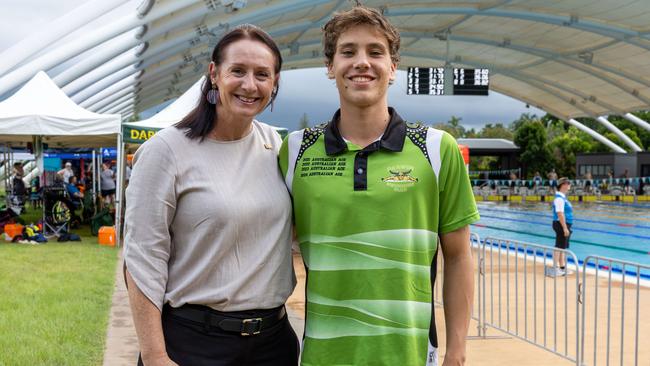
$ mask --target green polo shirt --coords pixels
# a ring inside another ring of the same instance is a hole
[[[432,289],[435,279],[438,235],[456,230],[479,219],[465,164],[455,140],[445,132],[416,124],[407,123],[391,108],[391,119],[381,139],[363,148],[344,140],[337,127],[340,111],[328,124],[291,133],[285,140],[280,151],[280,166],[293,199],[295,225],[307,273],[306,294],[306,321],[302,365],[434,365],[437,359],[437,341],[432,301]]]

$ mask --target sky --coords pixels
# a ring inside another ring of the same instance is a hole
[[[389,88],[389,105],[395,107],[402,117],[409,121],[420,121],[430,125],[447,121],[453,116],[460,117],[463,127],[479,129],[487,123],[501,123],[508,124],[524,113],[543,115],[544,112],[533,107],[527,108],[526,104],[493,91],[487,97],[483,96],[468,97],[462,96],[422,96],[406,95],[406,72],[398,71],[396,83]],[[257,118],[264,122],[292,130],[298,127],[301,117],[306,114],[311,126],[328,121],[338,107],[338,95],[333,81],[328,79],[324,68],[282,71],[280,91],[272,112],[269,108]],[[0,15],[0,53],[29,35],[36,29],[40,29],[49,22],[65,14],[84,2],[86,0],[0,0],[2,11]],[[143,118],[151,115],[163,107],[157,107],[140,114]],[[53,78],[59,70],[55,69],[47,73]]]

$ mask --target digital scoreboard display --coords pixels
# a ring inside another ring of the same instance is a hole
[[[442,67],[436,68],[412,67],[407,69],[407,94],[412,95],[477,95],[484,96],[488,95],[489,89],[489,69],[477,69],[451,68],[446,70]]]

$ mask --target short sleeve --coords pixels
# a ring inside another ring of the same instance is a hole
[[[441,164],[438,180],[439,190],[439,234],[451,232],[477,221],[480,217],[475,201],[468,174],[461,152],[455,140],[452,136],[445,132],[442,137],[440,148]]]
[[[558,197],[556,198],[555,198],[553,202],[555,209],[556,212],[564,212],[564,201],[562,198]]]
[[[278,158],[279,160],[279,164],[282,174],[283,178],[285,178],[287,173],[288,165],[288,137],[289,136],[285,137],[281,145]]]
[[[141,146],[134,155],[131,177],[126,192],[125,234],[124,262],[137,286],[152,303],[162,310],[168,277],[168,264],[171,248],[171,235],[170,228],[176,209],[176,189],[175,189],[177,165],[172,151],[162,138],[154,137]]]

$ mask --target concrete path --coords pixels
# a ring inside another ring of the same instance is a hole
[[[551,365],[558,366],[575,364],[524,341],[509,337],[498,331],[492,329],[488,332],[490,336],[488,339],[473,337],[476,333],[476,322],[472,321],[470,325],[470,336],[467,342],[467,365],[477,366],[508,365],[537,366],[546,366]],[[138,344],[132,322],[127,293],[122,275],[122,261],[121,256],[116,271],[115,289],[110,317],[103,366],[131,366],[136,364],[138,352]],[[291,323],[301,340],[304,327],[304,295],[305,273],[300,254],[294,252],[294,265],[298,282],[296,289],[287,302],[287,309]],[[435,310],[438,327],[438,335],[441,346],[440,352],[441,362],[444,355],[445,333],[444,314],[439,306]],[[641,334],[649,335],[647,328],[642,321],[642,327]],[[643,309],[650,305],[642,300]],[[523,296],[520,296],[517,302],[523,301]],[[634,325],[628,324],[632,330]],[[644,289],[645,294],[650,290]],[[633,320],[628,316],[627,321]],[[647,357],[646,353],[641,357]],[[629,331],[626,336],[633,332]],[[628,356],[627,360],[633,359]]]
[[[104,350],[104,355],[103,366],[131,366],[136,365],[139,350],[137,338],[133,324],[127,292],[122,272],[122,251],[120,248],[118,257],[119,259],[116,267],[115,278],[115,283],[112,304],[109,319],[106,342]]]

